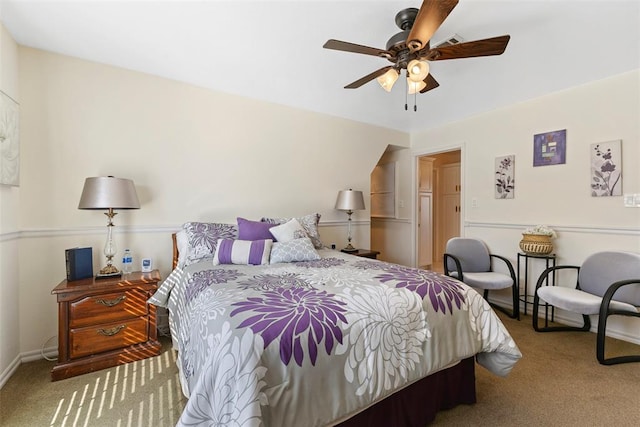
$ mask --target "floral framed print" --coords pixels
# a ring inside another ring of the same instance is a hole
[[[593,144],[591,146],[591,194],[593,197],[618,196],[622,196],[622,172],[621,167],[622,163],[621,140],[612,141]]]
[[[543,166],[550,165],[565,164],[566,160],[566,129],[562,130],[554,131],[534,135],[534,145],[533,166]]]
[[[509,156],[497,157],[495,160],[495,199],[514,199],[515,181],[515,175],[514,171],[515,165],[515,155],[507,155]]]
[[[20,153],[18,127],[19,113],[18,104],[10,97],[0,90],[0,184],[3,184],[15,186],[19,185],[19,160]]]

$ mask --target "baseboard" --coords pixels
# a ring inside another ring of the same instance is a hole
[[[0,390],[2,388],[15,372],[21,364],[21,357],[19,354],[0,375]]]
[[[46,357],[57,358],[57,347],[50,347],[40,350],[34,350],[26,352],[21,354],[21,363],[25,363],[40,360]]]

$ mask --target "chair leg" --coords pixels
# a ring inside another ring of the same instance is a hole
[[[540,301],[537,292],[534,296],[534,299],[532,315],[532,321],[534,330],[538,332],[548,332],[571,331],[577,331],[582,332],[589,331],[591,327],[591,323],[589,315],[582,315],[583,319],[583,326],[579,327],[569,326],[551,326],[541,327],[538,322],[539,322],[539,315],[538,317]]]
[[[493,308],[502,312],[506,314],[511,318],[518,319],[519,321],[519,312],[517,296],[517,291],[513,290],[512,292],[514,296],[513,301],[513,310],[510,312],[505,308],[490,302],[488,298],[489,290],[485,289],[483,293],[483,297],[489,304]]]
[[[520,319],[519,302],[519,292],[517,284],[515,282],[512,286],[512,295],[513,313],[512,318],[516,318],[519,322]]]
[[[605,358],[605,349],[606,327],[608,313],[603,316],[601,314],[598,325],[596,353],[598,362],[603,365],[610,365],[635,362],[640,362],[640,355],[633,355],[621,356],[609,358]]]

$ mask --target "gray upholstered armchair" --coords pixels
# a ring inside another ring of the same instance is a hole
[[[511,262],[507,258],[490,253],[485,243],[480,239],[455,237],[447,242],[443,261],[444,271],[446,275],[457,279],[476,289],[482,289],[484,298],[488,301],[488,292],[492,290],[511,288],[513,305],[513,311],[510,313],[501,306],[492,305],[497,309],[507,313],[510,317],[519,319],[519,313],[518,288],[514,269]],[[510,274],[494,272],[492,262],[495,259],[504,262]]]
[[[563,265],[547,268],[537,281],[532,314],[534,330],[541,332],[560,331],[589,331],[591,327],[590,315],[599,315],[597,337],[596,353],[599,363],[607,365],[630,362],[640,362],[640,355],[631,355],[605,358],[605,342],[607,318],[612,315],[632,316],[640,318],[640,254],[627,252],[607,251],[593,254],[586,259],[581,266]],[[572,326],[550,326],[540,327],[538,323],[538,312],[541,303],[569,311],[581,314],[583,318],[583,325],[578,327]],[[577,272],[575,283],[571,287],[561,286],[545,286],[545,278],[561,270]]]

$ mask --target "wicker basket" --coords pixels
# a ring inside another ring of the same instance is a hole
[[[544,235],[528,234],[523,234],[523,238],[520,242],[519,245],[522,251],[527,254],[534,255],[547,255],[553,251],[553,244],[551,241],[551,236]]]

